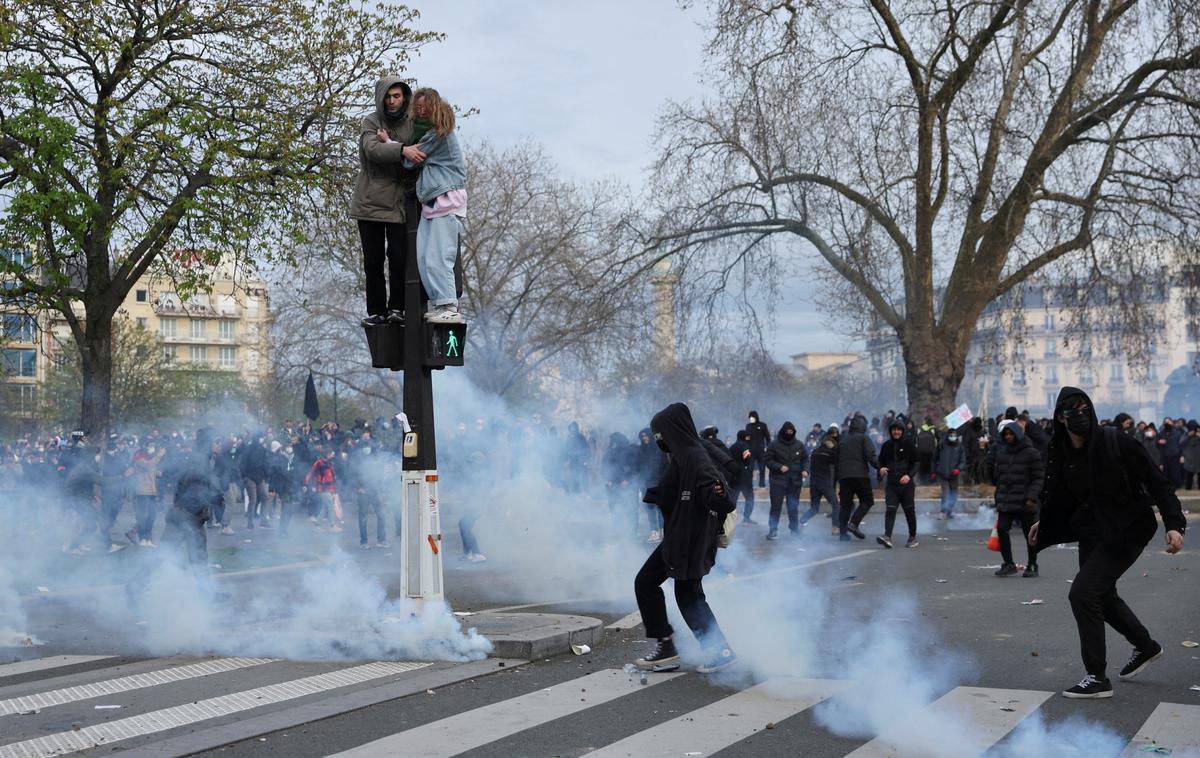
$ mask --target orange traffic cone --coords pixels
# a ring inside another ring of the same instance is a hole
[[[1000,552],[1000,543],[998,531],[998,520],[994,525],[987,543],[987,548],[989,551]]]

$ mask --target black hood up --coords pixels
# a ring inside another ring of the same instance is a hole
[[[860,416],[854,416],[849,423],[849,433],[865,433],[867,429],[867,422],[865,418]]]
[[[653,433],[661,435],[663,440],[673,455],[679,455],[688,450],[696,450],[704,454],[695,425],[688,406],[682,403],[673,403],[656,414],[651,421],[651,429]]]
[[[1056,401],[1053,416],[1053,433],[1051,446],[1065,446],[1068,442],[1067,431],[1064,425],[1058,421],[1058,417],[1065,405],[1075,399],[1082,398],[1088,403],[1092,424],[1092,435],[1093,439],[1100,430],[1099,420],[1095,411],[1095,406],[1090,397],[1085,391],[1079,388],[1069,386],[1065,386],[1061,389]]]
[[[778,435],[782,439],[787,431],[792,434],[792,438],[795,439],[797,430],[793,423],[789,421],[785,421],[781,426]]]

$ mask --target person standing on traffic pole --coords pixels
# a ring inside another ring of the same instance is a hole
[[[1105,623],[1124,636],[1134,648],[1128,663],[1119,671],[1121,679],[1130,679],[1163,654],[1163,649],[1116,591],[1116,582],[1135,562],[1158,529],[1153,507],[1157,506],[1165,524],[1166,552],[1176,554],[1183,548],[1186,523],[1179,501],[1171,484],[1137,441],[1113,430],[1100,427],[1091,399],[1083,390],[1063,386],[1056,403],[1054,433],[1048,449],[1047,470],[1039,517],[1030,530],[1029,541],[1041,551],[1055,544],[1079,541],[1079,571],[1071,585],[1069,598],[1080,636],[1081,654],[1086,673],[1082,680],[1062,693],[1067,698],[1111,698],[1113,688],[1107,676]]]
[[[758,471],[759,487],[767,487],[766,476],[765,454],[768,445],[771,441],[771,435],[767,426],[760,418],[757,411],[751,410],[745,430],[750,434],[750,447],[754,464]]]

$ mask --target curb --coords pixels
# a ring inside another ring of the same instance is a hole
[[[593,617],[559,614],[486,612],[459,619],[464,627],[472,627],[494,644],[491,657],[498,658],[531,660],[551,657],[572,652],[572,645],[598,645],[604,638],[604,623]]]

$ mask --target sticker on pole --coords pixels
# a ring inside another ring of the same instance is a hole
[[[962,404],[944,418],[947,427],[951,429],[956,429],[971,421],[974,417],[967,404]]]
[[[436,541],[432,535],[427,535],[427,539],[430,546],[434,554],[435,555],[439,554],[439,548]]]

